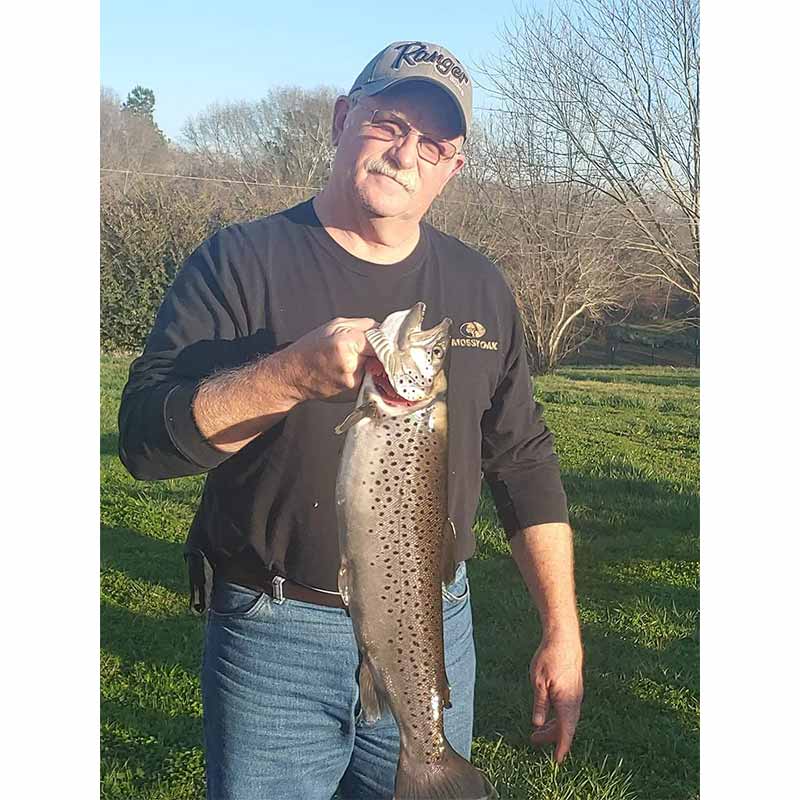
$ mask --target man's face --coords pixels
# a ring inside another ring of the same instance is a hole
[[[442,90],[416,83],[399,86],[372,97],[362,96],[354,106],[342,97],[337,100],[334,116],[333,138],[337,148],[333,169],[334,175],[350,185],[363,208],[370,214],[377,217],[420,220],[447,183],[464,165],[464,156],[459,151],[452,159],[433,164],[421,157],[418,152],[419,131],[430,138],[451,141],[459,150],[463,142],[458,114],[454,104]],[[374,110],[391,113],[416,130],[398,141],[385,141],[372,132],[369,125]]]

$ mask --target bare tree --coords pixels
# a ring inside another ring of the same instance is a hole
[[[638,257],[619,261],[631,277],[662,280],[700,306],[699,240],[699,20],[697,0],[579,0],[565,9],[553,8],[545,14],[532,9],[518,11],[514,23],[505,27],[502,53],[482,70],[502,112],[530,130],[529,140],[549,138],[559,159],[556,180],[579,184],[612,200],[627,220],[622,245]]]
[[[256,102],[238,102],[212,105],[204,112],[188,120],[182,131],[186,145],[201,158],[207,169],[218,175],[237,178],[246,183],[273,182],[304,187],[319,186],[327,180],[333,150],[330,139],[333,107],[338,91],[328,87],[306,90],[295,87],[285,87],[270,91],[266,97]]]
[[[458,238],[496,261],[500,261],[514,251],[514,246],[505,239],[504,189],[497,180],[488,155],[493,145],[491,140],[494,133],[491,121],[476,119],[471,126],[470,136],[465,145],[466,162],[463,170],[457,178],[449,183],[442,195],[433,202],[426,219],[441,230]]]
[[[525,329],[532,367],[536,373],[548,372],[590,337],[595,325],[611,313],[624,309],[626,278],[620,264],[622,226],[618,209],[601,191],[578,183],[553,179],[563,163],[563,154],[557,151],[552,137],[539,136],[519,117],[501,117],[486,121],[483,131],[472,141],[465,177],[473,201],[465,225],[481,250],[503,267],[516,297]]]

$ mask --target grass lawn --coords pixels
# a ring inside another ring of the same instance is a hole
[[[527,743],[532,698],[526,671],[540,634],[536,614],[510,556],[491,501],[484,495],[475,524],[480,550],[469,565],[478,660],[473,761],[488,773],[504,799],[559,800],[691,800],[699,797],[699,495],[699,371],[654,367],[601,369],[570,367],[536,381],[536,398],[545,406],[547,423],[555,433],[576,536],[576,577],[586,656],[584,706],[573,750],[564,765],[554,765],[549,752],[533,751]],[[201,800],[204,787],[199,667],[204,622],[188,612],[186,579],[181,550],[202,486],[201,477],[140,484],[128,476],[117,457],[116,413],[130,359],[104,355],[101,367],[101,583],[102,797],[108,800]]]

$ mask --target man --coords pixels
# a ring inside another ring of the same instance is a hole
[[[462,149],[471,121],[471,83],[466,70],[446,49],[430,43],[397,41],[376,55],[333,109],[332,138],[336,153],[329,182],[314,198],[284,212],[219,231],[190,255],[164,300],[142,357],[133,363],[120,410],[120,456],[135,478],[156,479],[209,472],[187,545],[195,609],[209,607],[202,673],[208,790],[210,798],[330,798],[338,788],[341,798],[392,797],[399,736],[392,718],[368,724],[361,716],[357,685],[359,662],[350,622],[337,591],[338,547],[333,489],[343,440],[333,430],[349,412],[371,351],[363,333],[391,313],[423,300],[431,323],[448,316],[454,321],[448,368],[449,465],[448,512],[456,534],[457,575],[444,592],[444,637],[453,706],[444,713],[445,732],[453,747],[468,759],[471,740],[475,660],[465,562],[476,549],[472,526],[483,469],[509,539],[513,557],[537,605],[544,634],[531,662],[533,744],[555,743],[559,762],[570,749],[582,697],[582,653],[574,592],[571,531],[552,438],[532,397],[521,324],[514,300],[498,269],[475,251],[421,222],[430,205],[465,163]]]

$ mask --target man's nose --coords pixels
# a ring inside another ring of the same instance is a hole
[[[391,148],[390,153],[393,159],[401,169],[411,169],[416,163],[418,152],[418,135],[413,132],[409,132],[404,138],[400,140]]]

